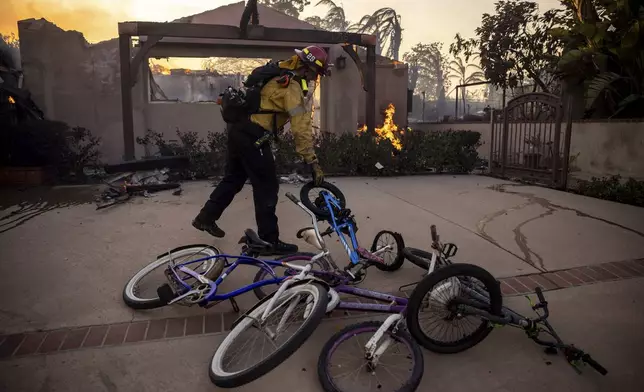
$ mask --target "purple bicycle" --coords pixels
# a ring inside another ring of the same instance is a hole
[[[357,226],[350,210],[344,207],[344,199],[339,190],[330,184],[325,184],[312,201],[309,194],[313,187],[309,184],[301,189],[301,201],[290,194],[286,195],[313,218],[314,226],[298,231],[298,236],[321,252],[313,258],[327,267],[320,270],[311,270],[310,274],[327,284],[329,288],[329,310],[356,310],[391,314],[383,321],[367,321],[351,325],[338,332],[325,344],[318,362],[318,375],[323,388],[328,392],[353,392],[365,386],[369,390],[381,390],[401,392],[411,392],[416,390],[422,378],[424,367],[423,355],[419,345],[411,338],[405,327],[405,312],[408,299],[390,294],[354,287],[364,280],[367,268],[374,266],[382,270],[391,271],[398,269],[404,261],[402,235],[388,231],[381,231],[374,240],[370,251],[360,247],[355,236]],[[333,259],[322,237],[337,234],[351,261],[344,269],[339,269]],[[344,301],[339,298],[339,293],[385,302],[381,304]],[[270,277],[271,270],[260,269],[254,279],[255,284]],[[328,221],[330,227],[324,233],[320,232],[316,219]],[[266,297],[265,286],[259,286],[253,290],[260,300]],[[285,266],[284,276],[292,276],[298,273],[298,269]],[[356,342],[362,350],[356,352]],[[353,358],[347,363],[349,357]]]

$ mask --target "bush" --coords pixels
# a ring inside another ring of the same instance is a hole
[[[397,151],[388,140],[377,140],[366,133],[337,135],[328,133],[321,133],[316,138],[316,152],[325,173],[339,175],[388,176],[427,172],[431,171],[455,173],[467,173],[473,170],[479,161],[477,149],[481,144],[480,133],[471,131],[453,131],[437,132],[409,131],[402,134],[403,150]],[[207,142],[199,140],[196,133],[176,131],[181,144],[172,144],[165,141],[162,134],[149,130],[144,138],[136,138],[139,144],[155,145],[161,155],[184,155],[190,158],[193,173],[187,178],[202,178],[215,175],[222,175],[225,169],[227,142],[226,133],[208,133]],[[274,154],[279,174],[289,174],[302,167],[300,159],[296,152],[293,137],[289,132],[281,135],[274,144]],[[377,162],[384,167],[381,170],[376,167]]]
[[[594,177],[589,181],[580,181],[571,191],[578,194],[591,197],[644,207],[644,181],[638,181],[632,178],[625,181],[618,175],[599,178]]]
[[[81,127],[70,128],[67,124],[58,121],[40,120],[31,120],[10,127],[2,134],[3,140],[1,147],[1,165],[17,167],[44,167],[56,180],[65,181],[79,181],[84,179],[83,167],[87,166],[98,165],[100,156],[99,147],[101,142],[100,138],[93,136],[88,129]]]

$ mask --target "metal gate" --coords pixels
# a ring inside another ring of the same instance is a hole
[[[562,124],[564,113],[562,102],[558,96],[544,93],[529,93],[517,97],[509,101],[505,109],[501,112],[500,116],[492,114],[491,125],[490,172],[501,177],[517,177],[522,180],[560,188],[566,188],[568,168],[568,162],[570,143],[571,124],[568,120],[565,125],[565,134],[562,135]]]

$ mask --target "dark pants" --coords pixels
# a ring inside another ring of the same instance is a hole
[[[274,159],[269,142],[264,143],[261,148],[257,148],[253,143],[264,134],[264,130],[258,125],[251,123],[247,123],[243,125],[228,125],[227,163],[225,176],[211,194],[200,213],[200,219],[207,221],[215,221],[219,219],[224,211],[230,204],[237,193],[241,191],[247,179],[250,179],[253,190],[255,213],[259,236],[266,241],[271,242],[277,241],[279,237],[278,220],[276,213],[279,186]]]

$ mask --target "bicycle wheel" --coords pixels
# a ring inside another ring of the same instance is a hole
[[[212,257],[199,263],[190,264],[188,267],[212,280],[216,280],[222,272],[225,265],[225,260],[221,258],[212,258],[220,254],[219,250],[212,246],[198,244],[200,245],[190,245],[179,247],[157,257],[157,260],[147,265],[133,276],[126,284],[123,293],[123,299],[126,305],[134,309],[152,309],[164,306],[165,304],[159,297],[156,290],[160,285],[168,282],[164,272],[167,265],[171,260],[177,262],[182,263],[207,257]],[[142,280],[154,272],[158,273],[158,278],[156,284],[152,283],[146,285],[142,283]],[[180,276],[189,284],[195,280],[186,273]],[[149,286],[154,294],[142,294],[144,286]]]
[[[323,197],[319,195],[320,191],[318,190],[314,200],[311,200],[311,191],[314,189],[323,189],[329,191],[338,201],[341,208],[346,208],[346,198],[339,188],[328,182],[323,182],[321,185],[317,186],[312,182],[308,182],[300,189],[300,199],[302,203],[320,219],[327,219],[331,217],[331,215],[328,208],[324,202]]]
[[[400,328],[394,333],[391,329],[386,331],[382,339],[390,337],[394,341],[381,356],[376,367],[372,369],[366,359],[364,351],[357,351],[355,347],[364,348],[366,343],[380,327],[383,323],[376,321],[368,321],[349,326],[338,332],[327,342],[323,348],[318,361],[318,376],[323,388],[326,392],[383,391],[410,392],[415,391],[420,383],[424,370],[424,361],[422,352],[419,346],[406,331]]]
[[[374,238],[371,248],[372,253],[385,246],[390,246],[393,248],[377,255],[385,261],[385,264],[374,264],[379,270],[386,271],[394,271],[400,268],[404,262],[404,256],[402,252],[404,245],[404,241],[402,235],[386,230],[382,230]]]
[[[310,262],[311,258],[316,254],[301,252],[274,260],[287,262],[301,265],[305,265]],[[260,286],[253,289],[254,293],[259,300],[276,291],[278,287],[277,285],[272,285],[270,289],[269,286]],[[332,269],[329,263],[324,258],[320,258],[312,263],[312,268],[322,271],[331,271]],[[259,268],[254,278],[253,283],[255,283],[272,278],[269,272],[262,268]],[[274,270],[284,269],[282,276],[295,275],[300,271],[295,271],[283,266],[278,267],[273,267]],[[277,275],[279,275],[276,270]]]
[[[416,286],[409,299],[407,310],[407,324],[410,332],[416,341],[428,350],[438,353],[457,353],[468,349],[479,343],[490,333],[493,328],[489,322],[478,316],[460,314],[456,306],[452,305],[451,300],[457,296],[476,296],[476,298],[487,297],[486,301],[489,305],[487,311],[494,315],[500,315],[502,307],[502,298],[499,284],[493,276],[484,269],[475,265],[465,264],[449,264],[428,275]],[[433,327],[430,332],[423,328]],[[427,310],[422,318],[420,313]],[[486,294],[481,294],[484,289]],[[437,335],[442,332],[442,336]]]
[[[259,325],[259,321],[270,302],[269,298],[264,301],[236,324],[216,350],[211,361],[209,374],[212,382],[221,388],[235,388],[250,382],[266,374],[288,358],[309,338],[322,320],[328,303],[327,291],[325,287],[316,283],[295,285],[285,290],[264,322]],[[244,332],[257,332],[254,337],[241,337]],[[284,331],[277,331],[275,325],[283,323],[286,327]],[[233,363],[236,358],[245,364],[237,367]],[[290,323],[282,320],[286,314],[293,319]],[[264,354],[272,349],[276,349],[272,353]],[[240,347],[234,349],[235,344]],[[291,336],[285,336],[292,332]]]

